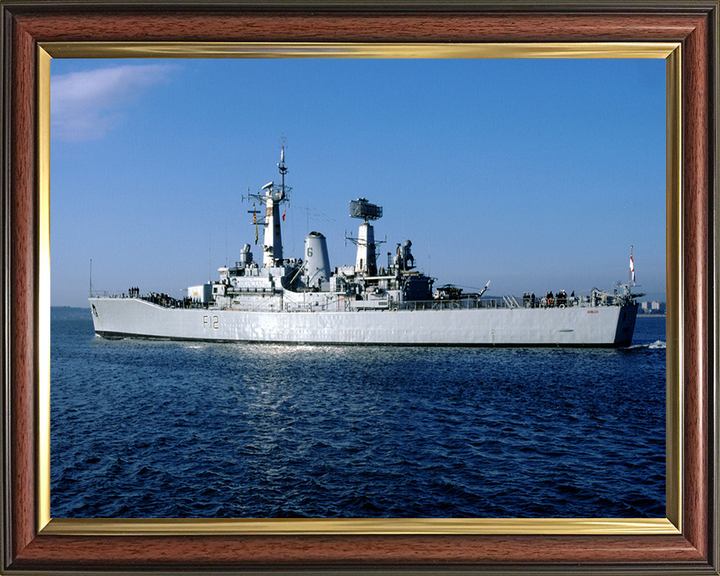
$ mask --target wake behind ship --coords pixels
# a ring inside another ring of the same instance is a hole
[[[234,266],[219,268],[219,280],[187,288],[189,294],[183,299],[153,293],[142,295],[136,287],[121,295],[89,295],[95,333],[106,338],[131,338],[311,344],[451,346],[626,346],[631,344],[638,306],[628,284],[611,293],[595,289],[587,296],[548,295],[542,298],[524,297],[482,298],[487,286],[479,293],[466,295],[450,285],[433,290],[434,279],[420,272],[415,266],[410,239],[399,245],[387,262],[379,264],[373,222],[382,217],[382,207],[361,198],[350,202],[350,217],[362,220],[356,238],[347,238],[357,246],[356,263],[331,269],[324,235],[314,231],[305,238],[304,259],[283,257],[281,208],[288,202],[291,188],[284,183],[287,171],[283,147],[279,165],[280,185],[270,182],[257,193],[248,195],[248,201],[257,202],[265,210],[251,210],[257,244],[259,227],[263,227],[262,262],[255,262],[250,244],[245,244]]]

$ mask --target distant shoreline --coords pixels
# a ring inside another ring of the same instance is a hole
[[[91,319],[90,308],[59,306],[51,306],[51,320],[70,320]]]

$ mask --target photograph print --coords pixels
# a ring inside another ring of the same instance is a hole
[[[247,59],[53,59],[51,66],[51,514],[53,518],[665,518],[666,294],[666,67],[663,59]]]

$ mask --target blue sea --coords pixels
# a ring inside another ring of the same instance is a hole
[[[106,340],[94,336],[89,310],[86,316],[53,314],[51,334],[51,513],[53,517],[199,518],[304,517],[339,518],[504,517],[665,517],[665,318],[638,317],[633,345],[625,349],[539,349],[342,347]]]

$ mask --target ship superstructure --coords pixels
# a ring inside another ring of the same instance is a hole
[[[282,223],[291,188],[285,184],[286,169],[284,145],[278,165],[280,183],[269,182],[257,193],[247,194],[257,243],[263,227],[262,262],[255,262],[250,244],[245,244],[235,265],[219,268],[219,280],[189,287],[187,296],[179,300],[163,294],[141,295],[137,288],[116,296],[91,294],[90,301],[96,334],[109,338],[135,337],[142,338],[327,344],[401,345],[574,346],[623,346],[631,343],[638,306],[628,285],[610,292],[595,290],[589,295],[558,298],[482,298],[487,286],[479,293],[463,296],[460,290],[442,287],[433,293],[434,280],[416,268],[410,239],[398,244],[394,254],[389,253],[387,262],[378,262],[378,249],[373,223],[383,216],[383,208],[362,198],[350,201],[350,217],[362,220],[356,237],[346,237],[357,246],[355,264],[331,268],[325,236],[314,230],[305,237],[303,258],[284,258],[282,239]]]

